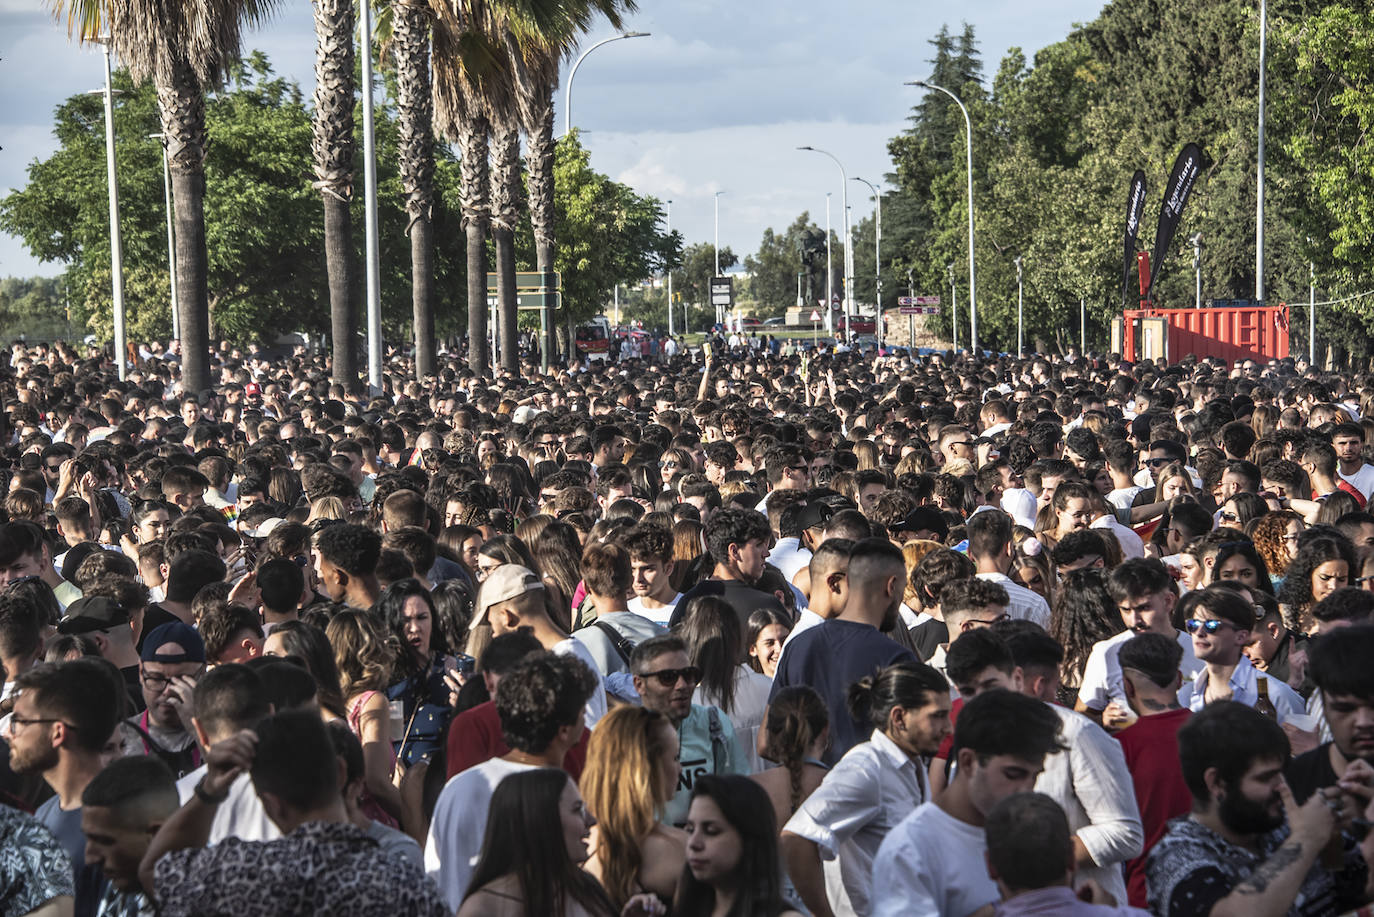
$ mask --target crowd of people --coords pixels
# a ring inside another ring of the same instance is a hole
[[[99,351],[16,343],[0,376],[6,480],[0,528],[0,915],[286,914],[613,917],[1025,917],[1029,915],[1316,915],[1354,913],[1374,897],[1374,513],[1374,375],[1327,373],[1298,361],[1138,363],[1099,357],[974,358],[722,348],[487,377],[453,359],[423,379],[394,353],[382,389],[363,396],[331,381],[324,358],[217,347],[212,389],[183,391],[174,350],[148,347],[123,381]]]

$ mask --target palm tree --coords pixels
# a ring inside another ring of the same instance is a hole
[[[491,360],[487,345],[486,284],[487,267],[486,238],[491,220],[489,149],[492,112],[502,113],[510,106],[509,67],[503,48],[491,39],[496,34],[494,10],[483,0],[436,0],[436,19],[433,34],[434,91],[436,126],[460,147],[462,187],[462,218],[466,236],[469,349],[469,366],[476,372],[484,372]]]
[[[106,0],[49,0],[54,14],[67,20],[69,33],[82,42],[96,41],[108,32],[113,50],[127,66],[135,82],[152,79],[157,91],[162,130],[165,135],[173,191],[176,246],[174,267],[178,281],[183,389],[190,394],[210,386],[208,266],[204,216],[206,128],[204,95],[207,87],[219,86],[240,56],[242,28],[262,23],[275,10],[278,0],[221,0],[193,4],[167,0],[138,3],[110,3]]]
[[[496,258],[501,367],[514,374],[519,368],[517,337],[518,301],[515,284],[516,276],[514,239],[519,213],[521,183],[519,123],[513,112],[507,112],[493,124],[491,187],[492,206],[491,229]]]
[[[325,249],[330,301],[333,380],[351,390],[358,384],[356,327],[357,282],[350,209],[352,193],[355,145],[354,138],[354,0],[313,0],[317,46],[315,64],[316,84],[312,144],[317,189],[321,191],[324,210]]]
[[[561,5],[557,17],[512,17],[507,23],[504,36],[514,84],[516,109],[527,137],[527,182],[530,214],[536,253],[536,270],[544,273],[553,272],[555,255],[554,200],[554,95],[558,85],[560,63],[575,50],[578,40],[587,31],[596,15],[602,15],[613,28],[622,29],[624,15],[636,11],[635,0],[575,0]],[[552,353],[554,322],[550,320],[545,339],[540,342],[546,353]]]
[[[429,44],[430,13],[427,5],[419,0],[396,0],[391,12],[390,46],[396,70],[398,107],[399,165],[405,195],[411,250],[413,329],[415,344],[415,375],[419,378],[436,371],[433,294],[434,264],[434,245],[432,233],[433,181],[435,166]]]

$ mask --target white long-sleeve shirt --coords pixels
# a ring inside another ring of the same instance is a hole
[[[929,798],[929,786],[924,764],[913,760],[884,734],[875,729],[869,740],[850,749],[782,829],[816,843],[826,871],[827,897],[836,916],[866,917],[871,913],[870,894],[874,860],[887,833]]]

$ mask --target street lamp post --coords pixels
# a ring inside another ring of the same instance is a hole
[[[579,56],[568,75],[567,84],[565,91],[565,126],[564,137],[571,131],[571,96],[573,80],[578,69],[583,61],[591,52],[604,45],[618,40],[642,37],[648,37],[651,33],[631,31],[605,39],[591,46]]]
[[[383,349],[381,325],[378,215],[373,92],[371,0],[361,0],[360,34],[361,70],[363,89],[362,103],[364,154],[365,242],[367,307],[368,382],[372,393],[380,393],[382,381],[382,353]]]
[[[1201,265],[1202,233],[1195,233],[1190,238],[1194,251],[1195,289],[1195,307],[1200,309],[1202,305],[1201,290]]]
[[[852,249],[852,239],[850,231],[849,208],[847,200],[847,186],[848,178],[844,168],[839,159],[833,153],[810,146],[800,146],[798,150],[817,152],[830,158],[841,172],[842,184],[842,201],[845,241],[844,278],[845,294],[844,298],[845,312],[845,340],[851,343],[853,337],[852,326],[853,322],[852,263],[850,256]]]
[[[719,196],[727,192],[719,190],[714,193],[714,233],[713,242],[714,270],[713,279],[721,275],[719,240]],[[716,314],[717,321],[722,321],[722,310],[715,304],[713,295],[708,284],[708,293],[711,297]],[[728,327],[728,315],[724,315],[724,319]]]
[[[972,161],[972,137],[971,120],[967,109],[960,99],[952,91],[932,83],[918,80],[905,84],[922,88],[935,90],[944,93],[956,103],[962,112],[966,125],[966,157],[968,212],[968,256],[970,287],[969,301],[970,313],[970,351],[976,355],[978,349],[975,257],[974,253],[975,231]]]
[[[116,149],[113,120],[113,95],[112,82],[111,37],[105,36],[100,41],[103,50],[105,69],[105,85],[102,91],[104,107],[106,144],[108,200],[109,208],[114,344],[115,358],[119,380],[125,380],[127,376],[124,289],[122,266],[122,241],[119,219],[118,184],[115,153]],[[175,262],[171,268],[175,272]]]
[[[1258,114],[1257,187],[1256,262],[1255,297],[1257,304],[1263,304],[1265,296],[1264,265],[1264,221],[1265,201],[1264,196],[1266,92],[1267,12],[1265,0],[1260,0],[1260,23]]]
[[[957,354],[958,346],[957,321],[957,288],[954,273],[954,264],[951,263],[947,265],[948,278],[951,286],[951,311],[952,347]]]
[[[147,135],[151,139],[157,139],[161,142],[164,179],[164,192],[166,216],[172,325],[172,334],[174,339],[179,339],[179,301],[176,271],[174,226],[166,135],[160,132]]]
[[[1023,257],[1018,255],[1014,260],[1017,275],[1018,295],[1017,322],[1017,340],[1018,358],[1024,357],[1023,330]]]
[[[856,176],[853,180],[860,182],[868,186],[873,193],[875,202],[875,301],[877,314],[882,315],[882,298],[881,237],[882,225],[881,218],[882,214],[881,197],[875,185],[862,178]]]

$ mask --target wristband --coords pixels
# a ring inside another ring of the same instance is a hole
[[[229,794],[227,789],[220,796],[213,796],[204,789],[205,777],[195,785],[193,790],[195,797],[205,804],[213,806],[218,805],[226,801]]]

